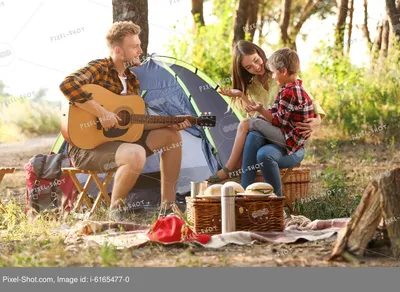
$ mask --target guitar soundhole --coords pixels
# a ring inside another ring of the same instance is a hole
[[[129,125],[130,123],[130,116],[131,116],[129,112],[125,110],[119,111],[117,115],[121,118],[121,121],[119,121],[119,125],[123,127]]]

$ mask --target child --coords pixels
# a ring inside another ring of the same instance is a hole
[[[261,103],[249,105],[245,108],[247,112],[252,112],[256,111],[260,113],[259,117],[246,118],[240,122],[232,151],[230,160],[234,157],[240,157],[243,150],[246,137],[249,131],[255,130],[260,132],[272,143],[285,149],[289,155],[304,147],[309,134],[304,136],[300,134],[300,130],[295,127],[295,122],[301,122],[305,119],[314,117],[314,112],[312,102],[310,97],[302,86],[302,82],[298,77],[300,66],[299,58],[296,52],[288,48],[283,48],[273,53],[268,60],[268,67],[277,83],[281,87],[273,105],[270,110],[266,110]],[[217,174],[207,179],[212,182],[219,177],[217,172]],[[236,165],[238,161],[228,161],[228,164]],[[221,171],[228,173],[232,172],[225,167]]]

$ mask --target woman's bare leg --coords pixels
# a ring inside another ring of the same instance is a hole
[[[238,128],[233,147],[232,152],[229,159],[226,164],[225,167],[232,171],[234,171],[241,167],[241,160],[243,152],[245,142],[248,132],[249,132],[250,118],[246,118],[241,121]],[[218,171],[216,175],[222,180],[229,178],[229,174],[228,174],[223,170],[222,169]]]

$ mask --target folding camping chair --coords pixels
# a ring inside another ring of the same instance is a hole
[[[111,205],[111,200],[107,192],[107,188],[116,170],[104,171],[94,171],[82,170],[75,168],[72,167],[68,168],[62,168],[62,173],[70,176],[76,187],[79,192],[77,200],[74,207],[73,211],[76,211],[84,202],[90,210],[86,218],[90,218],[90,217],[100,205],[102,200],[105,202],[108,207]],[[93,180],[97,186],[99,190],[98,195],[93,204],[92,203],[88,195],[88,190],[90,186]],[[76,174],[87,174],[89,175],[83,187],[76,176]],[[106,178],[103,183],[101,181],[98,175],[100,174],[107,174]]]
[[[5,175],[5,174],[9,173],[13,173],[15,169],[16,168],[0,168],[0,184],[2,180]],[[0,198],[0,209],[4,214],[6,211],[5,207],[1,200]]]

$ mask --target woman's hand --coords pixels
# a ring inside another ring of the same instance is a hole
[[[225,95],[231,97],[241,97],[243,96],[243,92],[237,89],[220,88],[219,93],[223,95]]]
[[[321,118],[318,114],[316,118],[312,118],[306,119],[302,122],[299,122],[295,123],[296,127],[296,128],[300,130],[300,134],[307,138],[311,135],[313,131],[317,129],[321,124]]]
[[[260,112],[264,109],[262,103],[258,102],[257,104],[253,103],[254,104],[250,104],[245,107],[245,110],[250,113],[251,112],[258,111],[256,112],[262,113]]]

